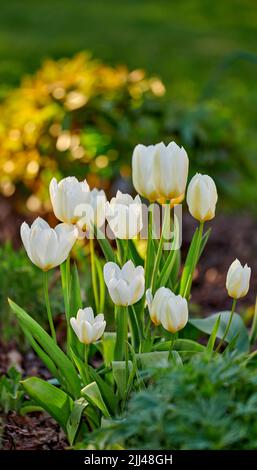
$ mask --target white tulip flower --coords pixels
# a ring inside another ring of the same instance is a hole
[[[149,288],[146,293],[146,298],[149,310],[150,317],[155,325],[162,325],[165,329],[173,334],[180,330],[184,328],[187,323],[188,319],[188,307],[187,300],[179,295],[175,295],[170,289],[163,287],[158,289],[153,297]]]
[[[166,147],[163,141],[155,146],[154,171],[156,189],[163,201],[168,200],[177,200],[177,202],[181,202],[183,200],[185,192],[188,175],[189,160],[186,152],[184,148],[179,146],[174,142],[169,143]]]
[[[210,176],[197,173],[191,180],[188,187],[187,194],[187,202],[190,212],[193,217],[201,222],[207,221],[213,219],[215,215],[216,204],[218,199],[217,191],[216,186],[214,180]]]
[[[93,309],[90,307],[83,309],[79,309],[77,313],[77,318],[73,317],[69,320],[72,327],[80,342],[87,345],[95,342],[100,339],[104,332],[106,326],[106,322],[104,319],[104,315],[101,313],[94,317]]]
[[[132,305],[140,300],[144,294],[145,284],[144,268],[140,266],[135,267],[132,261],[128,260],[121,269],[115,262],[109,262],[105,264],[104,269],[104,279],[110,295],[112,300],[116,305],[123,306],[127,306]]]
[[[105,221],[106,211],[106,203],[107,199],[104,191],[95,188],[89,192],[89,193],[87,202],[78,204],[75,210],[75,216],[79,219],[77,223],[78,227],[83,230],[87,229],[91,230],[94,226],[99,228],[102,227]]]
[[[135,237],[141,230],[143,225],[142,218],[142,205],[140,197],[138,195],[133,199],[131,195],[127,194],[124,194],[119,191],[117,191],[116,197],[113,197],[110,202],[106,202],[106,217],[108,221],[110,227],[116,238],[123,239],[131,239]]]
[[[46,221],[39,217],[32,223],[31,228],[24,222],[21,226],[21,238],[27,253],[30,259],[33,263],[44,271],[47,271],[63,263],[67,258],[77,238],[78,232],[75,226],[62,223],[57,225],[54,229],[50,227]]]
[[[244,297],[248,293],[251,273],[251,268],[247,264],[243,267],[237,258],[231,265],[228,271],[226,281],[226,286],[229,296],[234,299],[238,299]]]
[[[78,214],[78,206],[82,204],[90,204],[90,192],[89,187],[86,180],[80,182],[74,177],[66,177],[58,183],[56,179],[57,178],[53,178],[50,183],[49,189],[51,202],[52,204],[54,213],[57,219],[63,222],[70,224],[76,224],[82,216]]]
[[[159,197],[158,190],[157,192],[154,171],[154,163],[156,151],[156,146],[152,145],[146,146],[140,144],[135,147],[133,152],[132,161],[132,174],[133,184],[136,190],[142,197],[146,198],[152,202],[156,201]]]

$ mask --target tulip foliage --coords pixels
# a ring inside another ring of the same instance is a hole
[[[101,426],[102,418],[109,418],[123,410],[132,390],[138,390],[148,385],[143,370],[151,368],[158,368],[169,363],[183,364],[192,355],[206,352],[212,356],[228,348],[246,351],[257,334],[255,325],[250,339],[241,319],[235,311],[236,300],[246,295],[249,287],[250,268],[241,266],[238,260],[228,270],[227,285],[228,295],[233,298],[232,312],[223,312],[204,319],[190,319],[190,297],[195,269],[211,231],[203,229],[205,221],[214,219],[217,200],[217,193],[214,181],[210,176],[198,174],[193,177],[187,191],[187,202],[191,215],[199,222],[182,269],[180,269],[180,251],[181,229],[177,208],[185,198],[189,161],[186,151],[173,142],[166,147],[163,143],[146,147],[139,144],[134,151],[132,161],[133,183],[139,194],[134,197],[120,192],[108,203],[102,190],[90,189],[86,181],[80,182],[74,177],[68,177],[58,182],[54,178],[50,184],[50,196],[54,213],[61,223],[53,229],[42,219],[36,219],[30,228],[26,223],[22,224],[21,237],[30,260],[43,271],[44,290],[50,334],[22,308],[10,300],[10,305],[19,322],[21,329],[42,361],[50,371],[54,380],[44,381],[36,377],[27,378],[21,383],[31,399],[30,412],[34,406],[43,408],[55,418],[66,433],[71,444],[82,435]],[[64,300],[67,334],[65,347],[60,343],[52,317],[48,285],[48,271],[59,266]],[[79,273],[75,262],[71,263],[70,252],[77,239],[88,241],[90,249],[92,287],[94,305],[88,305],[87,299],[83,299]],[[194,328],[210,336],[205,346],[186,336]],[[106,296],[112,304],[112,322],[108,324]],[[143,205],[140,196],[148,199],[151,205]],[[157,219],[158,211],[164,214],[159,225]],[[102,258],[98,255],[101,248]]]

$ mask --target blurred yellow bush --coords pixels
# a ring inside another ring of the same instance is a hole
[[[124,177],[130,176],[128,164],[133,146],[140,141],[153,141],[158,134],[156,115],[160,98],[165,92],[164,84],[157,78],[147,78],[142,70],[129,71],[125,66],[111,67],[91,58],[88,53],[81,53],[70,59],[48,60],[34,76],[24,78],[19,88],[12,91],[0,107],[0,192],[7,197],[13,196],[21,210],[37,211],[48,210],[48,183],[52,176],[60,177],[72,174],[80,178],[86,177],[91,185],[107,188],[110,180],[119,173]]]

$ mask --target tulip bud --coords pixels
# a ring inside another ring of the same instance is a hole
[[[143,223],[142,222],[142,206],[140,198],[137,194],[134,200],[129,194],[122,194],[119,190],[115,197],[111,199],[110,203],[107,202],[106,207],[106,217],[108,221],[110,227],[116,238],[123,239],[130,239],[134,237],[141,231]]]
[[[71,249],[77,238],[78,233],[76,227],[63,223],[57,225],[53,230],[43,218],[38,217],[32,224],[30,229],[27,223],[24,222],[21,226],[21,238],[27,253],[30,259],[33,263],[44,271],[47,271],[63,263],[67,258]]]
[[[150,316],[154,324],[157,325],[161,324],[166,330],[173,334],[185,327],[188,320],[188,305],[186,299],[179,295],[175,295],[170,289],[163,287],[159,288],[153,298],[151,291],[148,289],[146,293],[146,298],[149,310]]]
[[[155,146],[154,172],[156,188],[160,196],[164,200],[178,200],[180,203],[184,197],[188,174],[189,160],[186,151],[182,146],[181,148],[174,142],[172,142],[166,146],[161,142]]]
[[[51,201],[56,218],[63,222],[71,224],[76,224],[79,220],[81,216],[78,215],[78,206],[82,204],[89,204],[90,200],[90,192],[89,187],[86,181],[80,182],[74,177],[69,177],[62,179],[58,184],[56,178],[51,179],[49,188]]]
[[[229,296],[234,299],[238,299],[244,297],[248,293],[251,273],[251,268],[247,266],[247,264],[243,267],[237,258],[231,265],[228,271],[226,281],[226,286]]]
[[[148,199],[152,202],[156,201],[160,197],[156,188],[154,169],[154,162],[156,149],[156,145],[145,146],[140,144],[135,147],[133,152],[132,161],[132,174],[133,184],[137,192],[143,197]]]
[[[80,342],[87,345],[95,342],[100,339],[104,332],[106,326],[106,322],[104,319],[104,315],[100,313],[95,318],[92,308],[88,306],[88,308],[78,310],[77,317],[73,317],[69,320],[72,327]]]
[[[195,218],[201,222],[207,221],[213,219],[215,215],[216,204],[218,198],[216,186],[214,180],[210,176],[197,173],[192,179],[189,184],[187,192],[187,202],[191,215]]]
[[[124,264],[124,265],[120,270],[119,266],[115,262],[110,262],[106,263],[104,267],[104,279],[113,303],[120,306],[125,306],[132,305],[140,300],[144,294],[145,284],[144,270],[142,266],[135,267],[132,261],[130,260]]]

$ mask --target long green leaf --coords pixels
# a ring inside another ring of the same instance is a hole
[[[114,251],[111,246],[109,242],[104,236],[100,230],[95,228],[95,232],[97,236],[97,240],[101,248],[105,258],[107,262],[111,261],[115,262],[115,255]]]
[[[112,362],[114,359],[114,355],[116,340],[116,333],[114,332],[105,332],[102,339],[103,351],[104,362],[106,367],[110,366]]]
[[[71,270],[71,277],[70,300],[70,316],[76,316],[78,311],[82,307],[82,303],[81,290],[80,281],[77,267],[75,262]],[[70,349],[76,352],[79,357],[82,358],[84,354],[84,347],[82,343],[78,339],[73,330],[74,329],[70,329]],[[71,350],[70,353],[71,355]]]
[[[19,306],[11,300],[9,298],[9,303],[12,310],[15,314],[22,325],[37,342],[47,355],[53,361],[58,372],[58,378],[64,389],[74,398],[79,398],[81,386],[80,380],[73,365],[69,359],[59,347],[55,343],[45,330]],[[46,361],[46,367],[48,362]]]
[[[104,400],[110,412],[113,414],[116,412],[117,408],[117,399],[110,385],[105,382],[97,373],[93,367],[90,367],[90,372],[91,376],[98,386]]]
[[[211,353],[213,351],[219,328],[220,322],[220,316],[218,316],[215,323],[206,348],[207,352]]]
[[[52,416],[60,425],[65,432],[67,431],[66,427],[73,406],[73,402],[69,395],[63,391],[43,380],[39,378],[35,377],[31,377],[21,382],[26,392],[35,402]]]
[[[128,242],[129,251],[131,258],[133,261],[135,265],[136,266],[140,266],[138,265],[144,266],[144,261],[139,254],[136,248],[135,244],[133,240],[129,239]]]
[[[46,366],[53,376],[54,377],[58,377],[58,370],[55,365],[51,358],[48,355],[40,346],[33,337],[33,335],[26,329],[27,328],[22,326],[22,322],[20,322],[20,325],[23,332],[25,336],[38,356]]]
[[[205,351],[205,346],[204,346],[200,344],[195,341],[188,339],[178,339],[174,341],[173,345],[173,349],[180,352],[180,351],[189,352],[201,352]],[[163,341],[158,343],[154,346],[154,350],[159,351],[169,351],[170,347],[170,341]]]
[[[163,368],[168,367],[169,361],[168,362],[169,352],[167,351],[155,351],[151,352],[143,353],[139,354],[135,354],[142,368],[144,369]]]
[[[196,247],[199,229],[198,227],[197,227],[194,233],[187,255],[182,274],[181,278],[180,287],[180,293],[182,296],[185,291],[187,284],[189,275],[190,275],[193,258]]]
[[[80,398],[74,402],[73,407],[67,422],[66,429],[66,430],[70,444],[73,445],[79,426],[80,426],[82,414],[85,409],[89,404],[88,401],[83,398]]]
[[[113,361],[112,363],[112,367],[114,379],[117,386],[118,394],[120,399],[124,399],[126,397],[127,385],[127,378],[126,361]],[[128,367],[129,375],[133,369],[133,365],[131,361],[128,361]]]
[[[103,398],[99,388],[96,382],[92,382],[92,383],[88,385],[81,390],[82,395],[86,397],[86,398],[92,405],[97,407],[103,414],[106,418],[110,417],[110,414],[106,405]]]

